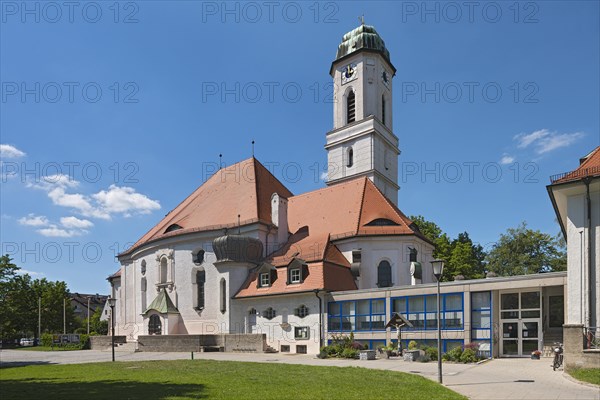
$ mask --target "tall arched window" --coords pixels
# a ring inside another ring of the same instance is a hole
[[[377,284],[378,287],[388,287],[392,286],[391,266],[389,262],[384,260],[379,263],[377,270],[378,281]]]
[[[355,121],[355,96],[354,91],[350,91],[347,98],[347,123],[350,123]]]
[[[226,285],[226,281],[223,277],[220,282],[220,312],[225,313],[227,309],[227,296]]]
[[[347,167],[352,167],[353,165],[353,150],[351,146],[347,151]]]
[[[206,280],[205,273],[204,269],[201,269],[196,272],[197,295],[197,309],[204,309],[205,305],[205,284]]]
[[[147,288],[147,281],[145,277],[142,277],[140,283],[140,290],[141,310],[143,312],[145,312],[147,305],[146,300],[147,302],[147,294],[146,296]]]
[[[386,124],[386,104],[385,97],[386,96],[382,95],[382,122],[385,126]]]
[[[162,324],[159,316],[155,314],[154,314],[149,317],[148,331],[149,335],[161,335],[162,331]]]
[[[168,270],[168,263],[166,257],[162,257],[160,263],[160,283],[165,283],[167,282]]]

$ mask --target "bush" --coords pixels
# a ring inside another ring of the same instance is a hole
[[[470,348],[466,348],[462,353],[459,359],[461,363],[473,363],[477,361],[477,359],[476,354],[474,350]]]
[[[359,352],[358,350],[350,348],[345,348],[341,354],[341,357],[345,358],[352,359],[358,358]]]
[[[63,348],[68,349],[80,350],[85,349],[90,349],[90,344],[89,335],[85,334],[80,334],[80,343],[74,343],[62,344],[56,345]],[[42,346],[49,347],[53,346],[53,335],[48,333],[44,333],[41,338],[41,342]]]
[[[73,332],[76,334],[86,334],[87,330],[86,328],[78,328]]]
[[[462,347],[459,346],[452,349],[446,353],[442,356],[442,360],[447,361],[460,362],[460,358],[463,352]]]
[[[438,357],[438,353],[437,348],[433,347],[427,347],[423,350],[425,351],[425,355],[431,360],[437,361]]]
[[[320,359],[324,359],[329,357],[328,353],[322,348],[317,356]]]
[[[412,340],[411,340],[408,345],[408,349],[411,350],[416,350],[418,347],[418,343],[416,341]]]
[[[418,361],[426,363],[424,362],[430,362],[431,360],[430,356],[426,353],[425,355],[421,356],[418,360]]]
[[[52,334],[47,333],[43,333],[41,337],[41,342],[42,346],[48,347],[52,346],[52,341],[53,337]]]

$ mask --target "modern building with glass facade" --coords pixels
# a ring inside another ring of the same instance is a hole
[[[474,280],[463,280],[441,283],[441,313],[442,351],[447,351],[456,346],[477,343],[481,354],[495,357],[530,356],[531,351],[548,349],[554,341],[562,341],[562,327],[565,315],[565,303],[566,271],[523,276],[499,277]],[[414,326],[402,330],[403,345],[407,346],[409,341],[414,340],[421,344],[435,346],[437,339],[437,301],[435,284],[416,285],[331,293],[327,310],[327,337],[329,341],[337,335],[353,333],[356,340],[368,345],[373,349],[390,342],[397,343],[396,331],[384,327],[394,313],[402,314]]]

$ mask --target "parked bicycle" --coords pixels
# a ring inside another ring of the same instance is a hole
[[[552,347],[553,349],[554,357],[552,366],[554,371],[555,371],[562,366],[563,362],[563,347],[562,343],[556,342],[555,342]]]

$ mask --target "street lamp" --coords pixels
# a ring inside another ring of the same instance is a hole
[[[441,330],[441,313],[440,290],[440,281],[442,276],[444,265],[444,260],[433,260],[431,262],[433,269],[433,274],[437,281],[437,336],[438,358],[438,382],[442,385],[442,371]]]
[[[112,358],[113,363],[115,360],[115,327],[114,308],[116,303],[116,299],[112,297],[109,297],[108,300],[109,305],[111,309],[111,328]]]

